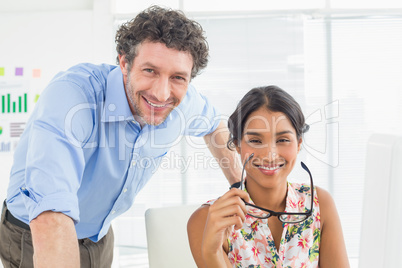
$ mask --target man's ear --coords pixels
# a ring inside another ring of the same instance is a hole
[[[117,56],[119,57],[119,63],[123,76],[125,76],[126,77],[128,73],[128,64],[126,60],[125,55],[121,55]]]

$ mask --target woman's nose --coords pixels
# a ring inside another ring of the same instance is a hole
[[[268,145],[264,153],[264,160],[265,158],[268,162],[272,162],[278,157],[276,145],[270,145],[269,147]]]

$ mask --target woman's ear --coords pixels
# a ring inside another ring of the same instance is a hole
[[[238,142],[237,141],[233,141],[233,143],[235,146],[237,153],[240,154],[241,153],[241,149],[239,145],[238,147]]]
[[[299,138],[298,143],[298,152],[300,152],[302,143],[302,138]]]

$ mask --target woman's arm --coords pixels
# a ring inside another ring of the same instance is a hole
[[[201,207],[193,213],[188,222],[187,228],[191,251],[198,267],[232,267],[227,256],[227,252],[224,248],[227,244],[228,232],[233,225],[235,229],[240,229],[245,219],[246,211],[244,203],[241,199],[249,201],[247,193],[238,189],[232,189],[217,200],[210,206],[206,205]]]
[[[320,206],[321,226],[321,239],[319,261],[319,266],[322,268],[346,268],[350,267],[345,245],[341,224],[333,198],[330,195],[327,191],[321,188],[317,187],[317,193]]]

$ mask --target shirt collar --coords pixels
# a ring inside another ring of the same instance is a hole
[[[247,214],[245,216],[245,220],[244,224],[249,227],[254,228],[255,228],[258,223],[259,222],[263,223],[267,223],[267,219],[261,219],[253,217]],[[260,210],[256,208],[252,208],[253,210],[253,214],[256,215],[264,213]],[[246,180],[243,180],[243,184],[242,186],[244,191],[247,192],[246,185]],[[255,205],[250,196],[250,200],[249,203]]]
[[[120,121],[135,120],[130,109],[127,98],[125,92],[123,81],[123,75],[121,71],[120,67],[117,67],[111,71],[107,77],[107,81],[105,97],[105,104],[103,110],[101,121],[104,122],[115,122]]]
[[[310,187],[306,187],[302,184],[296,183],[289,183],[288,181],[288,190],[286,202],[286,207],[285,211],[288,212],[305,212],[306,207],[310,207],[310,197],[306,194],[310,189]]]

